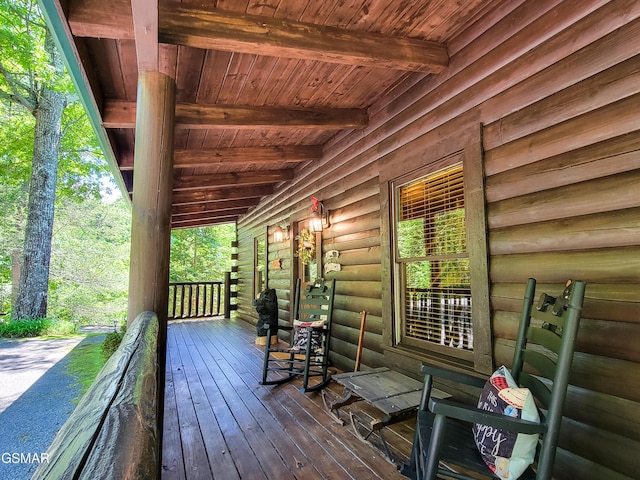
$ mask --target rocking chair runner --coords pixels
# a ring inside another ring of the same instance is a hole
[[[294,301],[294,306],[292,314],[293,326],[279,326],[279,330],[291,331],[290,344],[285,349],[278,345],[271,345],[267,341],[264,357],[262,385],[280,385],[302,375],[303,385],[300,391],[307,392],[322,389],[330,381],[330,374],[328,370],[328,355],[330,346],[331,326],[335,285],[335,279],[328,282],[318,281],[304,288],[298,279]],[[320,377],[320,381],[310,386],[309,381],[311,377]],[[267,324],[267,338],[271,338],[271,332]]]
[[[537,410],[533,402],[528,403],[540,417],[540,421],[527,421],[523,415],[517,419],[504,414],[513,411],[509,404],[500,404],[500,398],[510,400],[506,389],[488,399],[482,409],[431,396],[432,378],[437,377],[483,389],[481,400],[487,399],[484,395],[497,385],[471,376],[426,365],[421,366],[425,379],[421,403],[419,408],[410,464],[404,467],[402,473],[412,479],[433,480],[438,474],[457,479],[474,479],[465,472],[475,472],[489,476],[495,471],[495,475],[502,479],[500,469],[514,461],[496,454],[501,440],[509,436],[520,439],[520,434],[532,434],[530,458],[523,463],[521,478],[543,480],[551,478],[572,360],[584,295],[585,283],[569,281],[563,293],[557,297],[541,294],[537,306],[533,308],[536,281],[528,279],[511,371],[515,386],[525,387],[529,390],[515,389],[527,396],[531,393],[542,410]],[[478,449],[486,448],[485,454],[494,454],[491,471],[480,454]],[[499,413],[484,410],[491,404],[507,407]],[[499,441],[488,446],[476,443],[485,439],[492,441]],[[490,379],[498,378],[497,371]],[[533,459],[535,464],[526,466]]]

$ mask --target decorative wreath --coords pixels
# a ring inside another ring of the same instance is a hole
[[[300,233],[296,238],[298,241],[298,256],[301,260],[303,264],[307,264],[314,259],[315,253],[315,236],[309,230],[305,228]]]

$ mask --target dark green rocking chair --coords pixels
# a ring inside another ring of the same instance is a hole
[[[332,319],[335,284],[335,279],[327,282],[320,280],[303,288],[300,280],[298,280],[294,299],[294,307],[292,313],[293,323],[289,326],[278,326],[279,330],[290,331],[290,344],[284,348],[279,345],[272,345],[267,341],[264,354],[262,385],[277,385],[285,383],[299,377],[303,378],[301,391],[306,392],[319,390],[325,387],[330,381],[330,373],[328,369]],[[267,324],[263,327],[267,330],[267,339],[271,338],[271,332]],[[312,377],[319,377],[319,381],[309,384]]]
[[[431,398],[430,391],[435,377],[484,389],[483,395],[497,385],[479,378],[427,365],[421,366],[425,379],[421,403],[419,407],[410,463],[401,469],[404,475],[414,479],[431,480],[439,477],[459,479],[476,479],[478,474],[493,477],[492,469],[500,479],[500,468],[511,461],[497,454],[499,444],[491,446],[484,452],[493,455],[494,462],[485,463],[478,450],[485,447],[476,443],[489,437],[493,440],[527,434],[532,435],[530,458],[522,467],[521,479],[547,480],[551,478],[572,360],[584,296],[585,284],[579,281],[569,281],[561,294],[555,297],[542,293],[534,308],[536,280],[528,279],[513,360],[510,372],[515,384],[510,386],[528,388],[528,392],[521,388],[499,390],[499,396],[481,397],[482,409],[445,399]],[[524,419],[524,414],[510,417],[509,403],[499,403],[499,399],[510,400],[508,394],[513,391],[524,392],[525,397],[540,419],[536,421]],[[498,413],[484,410],[488,404],[499,405]],[[501,389],[507,385],[499,384]]]

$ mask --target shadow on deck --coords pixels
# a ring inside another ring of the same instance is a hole
[[[349,426],[339,426],[323,407],[321,395],[300,393],[298,381],[278,387],[259,386],[262,369],[263,350],[255,345],[255,328],[245,322],[221,319],[171,322],[168,329],[168,342],[162,463],[163,480],[178,479],[271,479],[275,480],[294,479],[405,479],[393,464],[384,458],[379,450],[357,438]],[[398,460],[404,461],[409,452],[413,420],[386,429],[385,435]]]

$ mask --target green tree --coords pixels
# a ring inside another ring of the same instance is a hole
[[[176,230],[172,231],[171,240],[170,281],[175,282],[180,282],[208,280],[223,280],[225,272],[231,269],[232,243],[236,239],[235,225],[230,224],[206,227]]]
[[[97,150],[97,145],[82,109],[75,104],[72,85],[35,1],[31,0],[0,0],[0,96],[2,104],[3,137],[8,140],[1,151],[0,164],[4,187],[0,193],[0,200],[11,200],[13,222],[10,242],[18,235],[23,234],[22,265],[17,297],[12,313],[12,318],[19,319],[43,317],[47,315],[48,285],[56,190],[69,191],[86,194],[99,183],[98,175],[105,168],[94,160]],[[87,167],[79,166],[90,157],[94,165]],[[58,169],[63,166],[65,171],[58,183]],[[87,175],[88,170],[96,172],[96,176]]]
[[[52,244],[52,253],[49,283],[49,318],[76,321],[82,324],[109,324],[126,320],[127,304],[131,213],[123,198],[113,202],[89,198],[79,204],[68,198],[57,207]],[[79,205],[83,214],[78,215]]]

